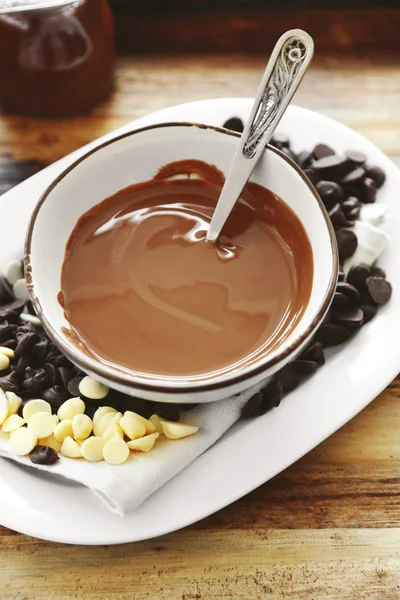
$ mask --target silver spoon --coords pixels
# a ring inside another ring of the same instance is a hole
[[[18,13],[33,16],[43,16],[64,10],[70,7],[75,7],[82,3],[82,0],[4,0],[0,0],[0,15],[7,14]]]
[[[298,87],[313,55],[314,45],[313,41],[309,34],[301,30],[295,29],[287,32],[280,37],[272,53],[261,82],[248,120],[242,135],[220,196],[211,220],[206,239],[210,241],[217,240],[244,187],[249,179],[266,146]]]

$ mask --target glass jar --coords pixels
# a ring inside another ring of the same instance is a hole
[[[0,17],[0,103],[5,110],[28,115],[44,117],[62,117],[80,113],[87,110],[106,97],[112,88],[114,68],[114,32],[112,16],[107,0],[81,0],[62,12],[48,13],[40,17],[20,15]]]

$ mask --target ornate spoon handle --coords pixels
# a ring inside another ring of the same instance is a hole
[[[261,82],[249,117],[212,218],[206,240],[214,241],[218,238],[226,221],[264,150],[300,83],[313,55],[314,46],[312,38],[305,32],[301,30],[290,30],[281,36],[272,53]]]

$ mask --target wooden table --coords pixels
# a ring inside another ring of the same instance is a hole
[[[398,378],[389,388],[355,419],[300,461],[246,497],[207,519],[184,530],[156,540],[117,547],[71,547],[38,541],[0,527],[0,600],[123,600],[256,599],[331,600],[396,600],[400,598],[400,382]],[[112,98],[89,115],[56,123],[11,116],[0,116],[0,153],[11,153],[13,159],[33,159],[49,163],[108,131],[150,112],[174,103],[219,96],[250,96],[255,92],[265,60],[256,56],[186,56],[121,58],[118,65],[117,86]],[[321,59],[313,65],[296,98],[297,103],[338,119],[371,139],[400,165],[400,114],[399,110],[400,72],[398,65],[366,58],[362,61],[349,57]]]

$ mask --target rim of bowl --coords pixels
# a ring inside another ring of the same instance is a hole
[[[40,299],[35,292],[34,279],[27,268],[28,288],[32,303],[49,337],[71,361],[81,367],[83,371],[89,371],[104,379],[129,388],[178,395],[182,394],[211,391],[230,386],[251,378],[271,368],[291,354],[303,343],[318,326],[324,317],[332,301],[336,286],[339,268],[339,263],[336,238],[332,224],[320,197],[312,184],[297,164],[283,152],[268,144],[267,148],[278,155],[290,165],[302,179],[318,204],[325,221],[330,239],[333,262],[333,266],[330,281],[318,310],[307,330],[301,335],[296,336],[290,346],[280,351],[272,359],[267,356],[255,366],[250,366],[242,372],[228,374],[222,378],[200,383],[192,382],[182,385],[182,376],[180,386],[173,382],[161,383],[157,380],[146,382],[139,380],[135,376],[111,367],[107,367],[76,349],[72,349],[64,340],[53,326],[44,313]],[[189,122],[168,122],[146,126],[120,135],[104,142],[89,150],[61,172],[43,192],[34,208],[28,226],[25,242],[24,259],[26,268],[30,263],[31,246],[35,223],[41,208],[50,194],[61,181],[77,166],[98,151],[121,140],[152,129],[175,127],[195,127],[201,129],[209,129],[222,134],[240,138],[239,133],[221,127]]]

